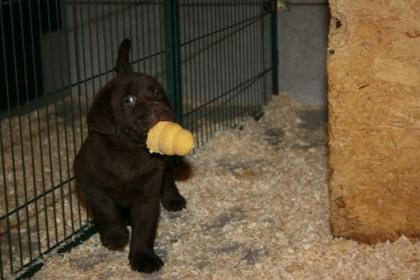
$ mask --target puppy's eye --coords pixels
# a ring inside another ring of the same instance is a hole
[[[136,100],[137,102],[137,97],[132,95],[127,95],[129,96],[125,96],[123,99],[124,106],[125,105],[131,105],[135,104]]]

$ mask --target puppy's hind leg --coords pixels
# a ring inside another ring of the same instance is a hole
[[[87,201],[87,203],[91,210],[94,218],[94,222],[99,232],[101,243],[110,250],[121,250],[128,244],[129,238],[129,232],[124,222],[124,218],[115,204],[109,196],[98,187],[84,184],[79,181],[78,184]]]
[[[186,207],[186,201],[184,197],[180,194],[178,189],[174,181],[172,173],[172,166],[170,163],[165,170],[163,177],[161,191],[161,198],[162,204],[165,209],[169,211],[180,211]]]

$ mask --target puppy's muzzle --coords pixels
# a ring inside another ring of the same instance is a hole
[[[157,122],[162,121],[175,121],[175,118],[174,113],[171,108],[159,102],[154,102],[150,104],[147,104],[150,106],[151,110],[151,122],[150,127],[153,127]]]

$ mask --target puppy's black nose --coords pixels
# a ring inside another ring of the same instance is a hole
[[[174,120],[174,116],[172,112],[169,109],[165,108],[154,108],[153,111],[154,116],[159,120],[172,121]]]

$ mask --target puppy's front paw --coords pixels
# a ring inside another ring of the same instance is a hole
[[[162,199],[162,204],[166,210],[171,211],[180,211],[185,208],[186,208],[186,201],[184,197],[180,195],[179,195],[171,197]]]
[[[156,255],[152,253],[142,253],[133,256],[131,255],[129,256],[129,260],[131,268],[136,271],[141,272],[147,273],[151,273],[160,269],[163,265],[164,264],[162,260]]]
[[[111,250],[121,250],[128,244],[129,238],[129,233],[127,229],[128,228],[122,228],[120,229],[110,229],[101,233],[100,234],[100,238],[102,245]]]

